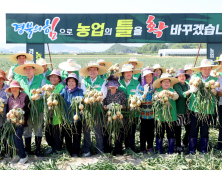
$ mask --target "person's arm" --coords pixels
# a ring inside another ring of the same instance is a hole
[[[173,95],[172,100],[177,100],[179,97],[178,93],[175,91],[174,92],[174,97]]]
[[[188,94],[191,94],[186,92],[189,92],[187,91],[184,92],[180,86],[181,85],[177,85],[177,84],[173,86],[173,88],[177,93],[179,96],[179,97],[186,98]]]
[[[102,85],[101,90],[103,93],[103,99],[105,99],[107,95],[107,87],[105,86],[106,82],[105,80],[104,83]]]

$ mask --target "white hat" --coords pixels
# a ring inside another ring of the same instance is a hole
[[[153,66],[153,70],[157,69],[161,69],[163,73],[166,73],[166,68],[160,66],[160,64],[156,64]]]
[[[141,62],[137,60],[139,59],[135,58],[130,58],[129,61],[127,61],[123,63],[122,63],[121,67],[122,66],[125,64],[129,64],[133,62],[137,63],[136,64],[135,69],[137,69],[143,66],[144,64]]]
[[[135,67],[131,64],[125,64],[122,66],[122,70],[115,75],[120,76],[122,76],[122,73],[125,72],[132,71],[134,75],[135,74],[139,73],[142,71],[140,70],[136,70],[132,69]]]
[[[222,53],[217,61],[216,59],[214,62],[217,62],[222,61]]]
[[[59,68],[66,71],[76,71],[80,69],[81,69],[81,66],[79,64],[78,65],[76,61],[72,59],[69,59],[65,62],[63,62],[59,64]]]
[[[88,68],[95,67],[99,69],[98,71],[98,75],[102,75],[106,73],[107,72],[107,68],[99,65],[97,62],[92,61],[91,60],[89,64],[88,62],[88,66],[85,67],[80,70],[79,73],[81,76],[89,76],[88,72]]]
[[[221,67],[220,65],[214,65],[214,64],[213,60],[209,59],[203,59],[201,62],[200,66],[198,67],[196,67],[192,70],[200,72],[200,69],[204,67],[212,67],[212,71],[213,70],[217,69]]]
[[[43,58],[41,58],[37,60],[36,63],[37,64],[42,65],[40,66],[47,65],[51,65],[53,63],[47,63],[45,59]]]

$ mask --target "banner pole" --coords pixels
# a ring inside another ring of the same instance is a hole
[[[50,59],[51,64],[52,63],[52,62],[50,52],[48,43],[47,42],[48,50]],[[52,64],[51,65],[52,71],[53,69],[53,68]]]
[[[199,48],[195,62],[194,66],[195,68],[196,63],[199,53],[201,46],[202,43],[200,43]]]

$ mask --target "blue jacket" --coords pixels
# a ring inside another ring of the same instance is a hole
[[[66,103],[68,109],[70,107],[72,99],[78,96],[83,97],[83,90],[78,88],[79,89],[77,89],[73,92],[71,93],[67,90],[65,88],[61,91],[60,95],[61,93],[61,95],[64,99]],[[72,115],[67,112],[68,117],[67,117],[70,122],[73,122],[74,121]],[[78,122],[80,120],[79,118]],[[75,116],[75,113],[74,114]]]

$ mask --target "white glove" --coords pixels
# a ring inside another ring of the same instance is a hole
[[[196,93],[198,89],[197,87],[191,85],[189,91],[191,93]]]
[[[144,87],[144,94],[147,94],[149,90],[149,85],[147,83]]]
[[[5,99],[1,98],[0,99],[0,100],[3,104],[5,101]]]
[[[108,106],[107,104],[107,109],[112,109],[110,108],[112,107],[110,103]]]

